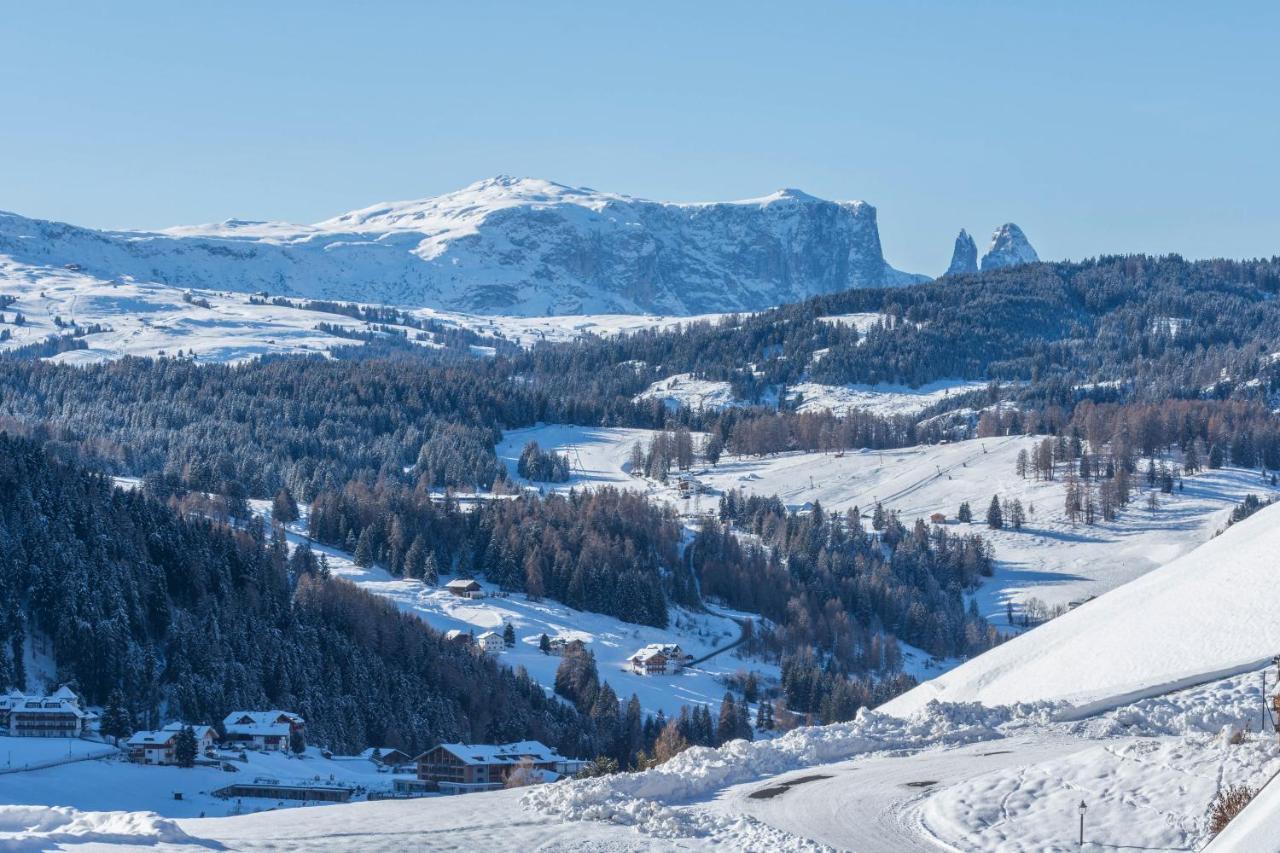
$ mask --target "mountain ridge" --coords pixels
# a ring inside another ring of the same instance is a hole
[[[860,201],[827,201],[789,187],[758,198],[726,202],[666,203],[536,179],[497,176],[433,198],[372,204],[310,225],[243,219],[149,231],[103,231],[0,213],[0,253],[29,264],[78,267],[106,279],[129,278],[178,286],[421,306],[478,313],[524,315],[643,312],[676,315],[755,310],[849,288],[908,284],[929,279],[896,270],[884,260],[874,206]]]

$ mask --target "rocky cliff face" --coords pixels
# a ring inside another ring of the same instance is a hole
[[[479,182],[455,193],[417,201],[381,204],[309,226],[239,220],[156,232],[106,232],[0,214],[0,252],[26,263],[78,266],[102,278],[126,276],[173,285],[424,306],[482,313],[524,315],[629,312],[684,314],[753,310],[848,288],[904,284],[927,279],[893,270],[883,258],[874,208],[862,202],[830,202],[790,189],[747,201],[698,204],[660,203],[537,180],[502,177]]]
[[[970,273],[978,271],[978,259],[976,243],[966,230],[961,229],[955,241],[952,258],[946,274],[955,274]]]
[[[981,269],[985,270],[1038,262],[1039,258],[1023,232],[1016,224],[1006,223],[998,228],[993,234],[989,248],[981,261]]]

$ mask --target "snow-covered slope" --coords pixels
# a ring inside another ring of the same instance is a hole
[[[886,713],[909,714],[933,700],[1006,705],[1020,702],[1067,701],[1081,714],[1230,674],[1258,668],[1280,650],[1280,592],[1275,557],[1280,550],[1280,509],[1280,504],[1263,510],[1186,555],[994,649],[881,706]]]
[[[107,280],[122,276],[183,287],[287,294],[514,315],[652,312],[678,314],[752,310],[854,287],[908,283],[922,279],[893,269],[883,260],[874,207],[862,202],[829,202],[790,188],[746,201],[692,204],[661,203],[540,180],[505,176],[481,181],[456,192],[420,200],[379,204],[311,225],[239,220],[153,232],[101,231],[0,213],[0,255],[23,264],[47,267],[71,265]]]
[[[0,294],[16,300],[0,311],[6,318],[2,328],[11,336],[0,344],[0,352],[39,343],[55,335],[69,335],[71,323],[82,329],[101,328],[80,338],[87,348],[63,352],[50,359],[81,364],[112,360],[128,356],[151,357],[184,352],[207,362],[234,363],[266,354],[322,353],[353,344],[351,339],[332,332],[333,327],[364,333],[374,333],[374,326],[345,315],[294,307],[306,304],[296,299],[289,305],[276,305],[244,293],[221,290],[195,290],[130,279],[122,281],[98,277],[85,271],[20,263],[0,256]],[[419,308],[406,311],[419,321],[445,328],[470,330],[489,338],[499,337],[524,347],[543,340],[566,341],[588,334],[606,336],[641,329],[662,329],[682,322],[715,321],[719,315],[679,317],[640,314],[540,316],[533,317],[487,316]],[[431,346],[430,342],[417,341],[417,329],[401,326],[395,328],[409,340]],[[26,319],[21,326],[11,322],[18,312]]]
[[[981,269],[986,270],[1038,262],[1039,258],[1020,227],[1013,223],[1006,223],[994,231],[988,250],[981,259]]]
[[[914,388],[904,385],[886,384],[874,385],[856,384],[837,386],[811,382],[799,382],[786,388],[786,398],[799,412],[818,412],[829,410],[840,416],[854,410],[866,411],[885,416],[916,414],[954,394],[984,389],[988,384],[982,381],[940,380]],[[747,401],[734,398],[729,381],[699,380],[686,372],[670,376],[656,382],[637,396],[636,400],[659,399],[672,409],[683,406],[696,411],[703,409],[714,410],[748,405]],[[777,405],[777,389],[773,388],[759,401],[765,405]]]

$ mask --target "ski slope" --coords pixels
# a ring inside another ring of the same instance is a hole
[[[1274,561],[1280,550],[1280,505],[1260,511],[1194,551],[996,648],[914,689],[881,707],[887,713],[910,714],[934,700],[994,705],[1046,701],[1069,702],[1078,717],[1186,686],[1261,667],[1280,651],[1280,590]]]

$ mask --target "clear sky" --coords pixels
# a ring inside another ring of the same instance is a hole
[[[983,244],[996,224],[1017,221],[1044,258],[1081,257],[1107,252],[1175,250],[1192,257],[1280,255],[1280,58],[1280,3],[1071,2],[947,3],[728,2],[186,3],[168,2],[5,3],[0,31],[0,209],[98,227],[156,227],[237,217],[311,222],[379,201],[435,195],[498,173],[526,175],[664,200],[714,200],[758,196],[787,185],[827,198],[860,198],[877,205],[886,256],[899,268],[935,274],[946,266],[955,234],[963,225]]]

